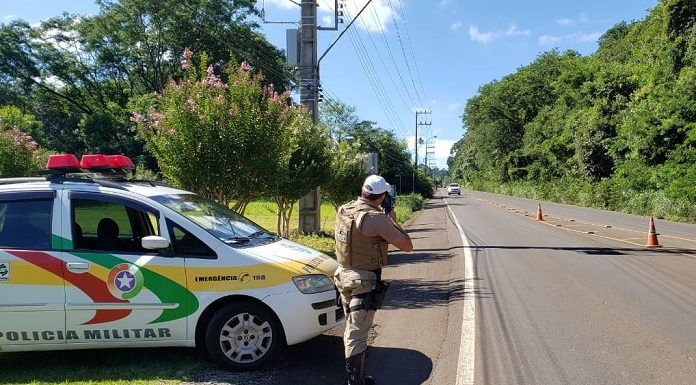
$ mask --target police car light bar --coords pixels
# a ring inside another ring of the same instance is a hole
[[[92,154],[83,155],[79,162],[73,154],[57,154],[49,157],[46,167],[47,171],[51,174],[63,174],[67,173],[96,172],[102,173],[114,171],[119,172],[135,170],[135,166],[131,159],[123,155],[114,155]]]

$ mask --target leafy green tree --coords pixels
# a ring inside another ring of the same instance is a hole
[[[278,233],[285,237],[289,236],[289,223],[294,206],[296,202],[314,188],[324,184],[331,178],[330,169],[329,137],[324,130],[323,126],[313,124],[307,110],[303,108],[290,108],[288,112],[287,124],[281,127],[281,135],[287,136],[289,145],[282,157],[282,162],[276,178],[271,181],[271,193],[274,197],[278,206],[277,229]]]
[[[249,201],[269,191],[281,174],[282,167],[287,166],[287,155],[291,144],[289,135],[283,135],[284,127],[291,126],[295,117],[288,103],[288,94],[279,94],[270,86],[263,86],[264,80],[261,76],[252,74],[246,61],[239,65],[232,63],[226,68],[229,83],[224,82],[207,63],[206,55],[202,55],[199,71],[192,63],[188,68],[187,78],[176,82],[170,81],[160,96],[139,101],[140,112],[133,113],[132,120],[137,122],[148,147],[158,161],[162,174],[175,185],[209,196],[226,205],[235,200],[233,208],[242,214]],[[191,60],[191,53],[185,53],[185,60]]]
[[[331,177],[321,185],[323,198],[332,203],[336,210],[343,204],[350,201],[359,195],[362,183],[365,178],[366,158],[360,151],[358,143],[351,144],[346,141],[342,141],[334,144],[332,151],[331,160],[329,168]]]
[[[11,105],[8,105],[0,107],[0,124],[4,125],[4,127],[16,127],[28,135],[39,145],[45,146],[45,136],[43,132],[43,126],[42,122],[37,120],[33,115],[24,112],[17,107]]]
[[[262,72],[280,93],[290,87],[292,78],[285,69],[283,53],[259,34],[253,0],[154,0],[99,0],[100,13],[93,16],[65,15],[44,21],[38,27],[19,20],[0,27],[0,104],[12,104],[32,113],[43,125],[49,147],[61,151],[76,153],[100,151],[126,152],[144,162],[153,162],[143,151],[143,144],[133,132],[134,125],[126,108],[130,99],[160,91],[170,78],[177,79],[185,75],[180,65],[181,55],[186,47],[209,52],[211,64],[218,73],[233,54],[240,61],[245,60],[251,64],[254,72]]]

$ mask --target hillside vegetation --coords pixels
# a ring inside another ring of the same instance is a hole
[[[590,56],[582,56],[572,51],[560,52],[556,50],[540,54],[536,60],[501,79],[482,86],[476,96],[468,101],[462,119],[466,134],[453,146],[453,154],[448,161],[451,178],[473,188],[687,221],[696,221],[696,3],[692,0],[662,0],[644,20],[618,23],[600,38],[598,50]]]

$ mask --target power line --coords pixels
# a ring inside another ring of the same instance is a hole
[[[403,97],[401,93],[397,93],[408,110],[410,110],[416,104],[413,100],[408,88],[405,83],[394,58],[390,47],[386,38],[386,36],[376,14],[374,7],[371,10],[373,19],[379,30],[388,52],[391,58],[395,68],[398,76],[405,91],[411,103],[410,107]],[[395,82],[380,53],[380,51],[377,47],[368,29],[368,34],[377,54],[385,69],[385,71],[389,77],[395,89],[399,89]]]
[[[406,21],[405,14],[403,10],[402,1],[398,0],[399,2],[399,6],[403,20],[407,38],[416,71],[419,83],[425,99],[425,103],[429,105],[429,101],[425,92],[425,88],[423,87],[422,78],[420,74],[418,63],[416,59],[410,37],[410,34],[408,29],[408,25]]]
[[[366,51],[359,35],[355,31],[350,31],[351,42],[352,42],[354,49],[358,55],[359,60],[377,97],[379,102],[383,109],[387,118],[395,129],[399,129],[402,133],[406,131],[402,121],[394,111],[394,108],[379,78],[376,74],[373,63]],[[386,103],[381,103],[383,98]],[[396,124],[397,120],[399,124]]]
[[[395,28],[400,46],[406,65],[409,76],[417,97],[420,104],[423,104],[422,100],[419,93],[414,81],[408,58],[407,58],[403,43],[396,18],[396,13],[392,4],[391,0],[388,0],[388,4],[392,12],[392,18],[394,22]]]

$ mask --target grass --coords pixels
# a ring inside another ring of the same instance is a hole
[[[263,199],[249,203],[244,214],[244,216],[250,219],[267,230],[277,232],[276,220],[277,216],[277,206],[274,200],[268,199]],[[321,208],[321,232],[332,234],[334,232],[335,212],[333,205],[326,203],[322,203]],[[290,221],[290,232],[297,232],[299,223],[298,206],[295,204]]]
[[[0,365],[3,369],[0,384],[18,384],[121,385],[170,385],[192,380],[189,375],[213,367],[201,357],[195,349],[179,348],[159,348],[137,349],[129,349],[81,350],[66,352],[62,351],[10,353],[0,353]]]

